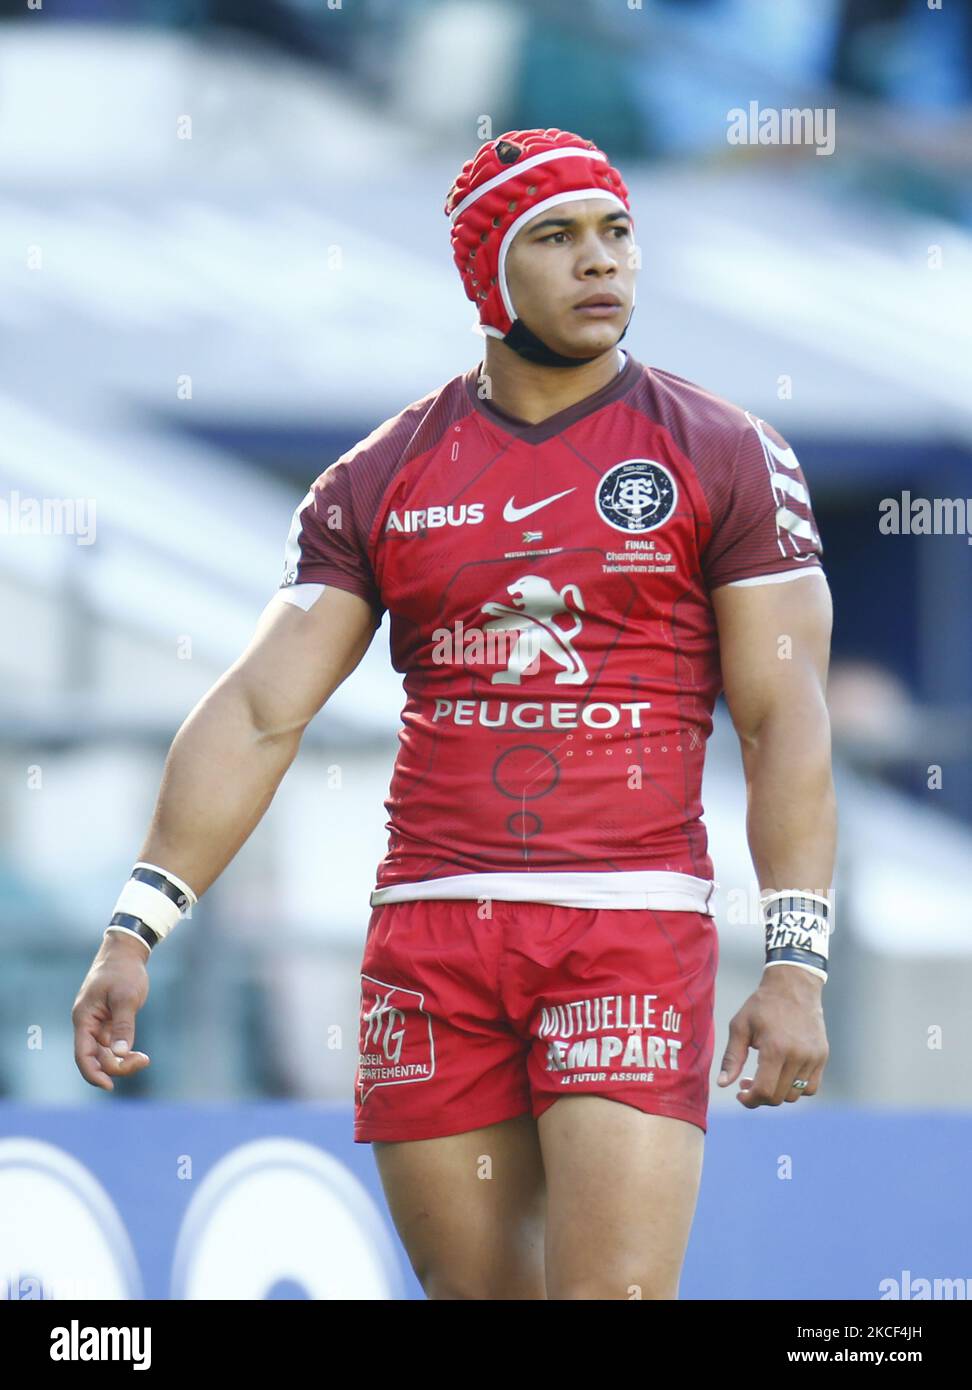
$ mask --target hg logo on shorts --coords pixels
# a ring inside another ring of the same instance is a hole
[[[362,974],[358,1070],[356,1084],[362,1103],[377,1086],[429,1080],[434,1073],[434,1050],[431,1016],[423,1009],[424,995]]]

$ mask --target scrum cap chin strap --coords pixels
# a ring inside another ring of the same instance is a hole
[[[540,339],[521,319],[517,317],[510,330],[502,340],[508,346],[526,360],[541,365],[553,367],[574,367],[590,362],[603,355],[603,350],[590,356],[580,358],[566,356],[555,351]],[[619,344],[626,334],[628,323],[614,345]]]

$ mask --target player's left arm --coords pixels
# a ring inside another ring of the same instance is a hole
[[[710,592],[718,628],[724,694],[740,743],[747,790],[747,834],[761,892],[796,890],[829,894],[832,887],[836,844],[836,801],[832,774],[830,727],[825,697],[833,614],[829,585],[819,569],[786,582],[718,587]],[[829,1054],[822,1008],[823,980],[798,965],[778,964],[765,968],[759,986],[732,1020],[719,1085],[729,1086],[739,1077],[751,1046],[759,1056],[755,1081],[743,1077],[737,1097],[748,1108],[791,1101],[816,1093]],[[793,1080],[808,1080],[806,1090],[792,1089]]]

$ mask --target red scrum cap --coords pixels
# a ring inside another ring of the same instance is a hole
[[[510,298],[505,269],[507,252],[519,228],[549,207],[560,203],[594,197],[611,199],[630,213],[627,187],[616,169],[593,143],[559,129],[512,131],[482,145],[473,159],[466,162],[448,194],[444,211],[451,217],[453,254],[468,298],[476,302],[483,331],[504,339],[518,316]]]

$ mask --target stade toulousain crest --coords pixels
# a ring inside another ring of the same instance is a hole
[[[595,496],[597,510],[602,519],[614,528],[627,533],[641,533],[657,529],[673,515],[677,502],[677,487],[673,477],[666,467],[656,461],[644,459],[629,459],[616,464],[605,473],[598,486]]]

